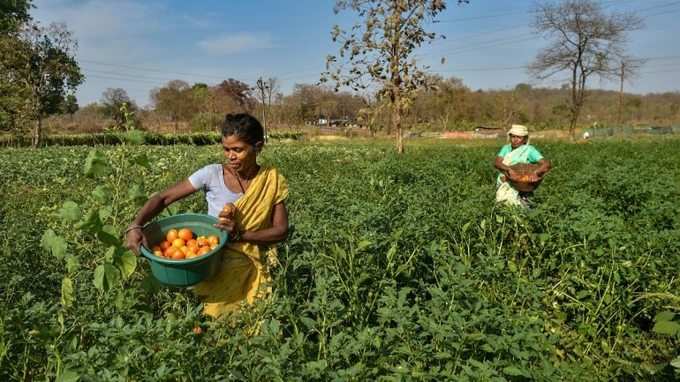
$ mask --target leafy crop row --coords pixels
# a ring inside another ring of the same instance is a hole
[[[277,165],[289,179],[292,234],[280,247],[280,266],[274,270],[273,297],[222,323],[200,316],[200,303],[189,291],[160,288],[149,276],[148,265],[121,249],[120,234],[146,196],[185,177],[204,164],[220,160],[217,146],[122,146],[91,148],[4,149],[0,154],[4,167],[2,182],[7,187],[0,210],[0,222],[5,232],[1,242],[0,277],[4,280],[0,302],[0,379],[59,378],[63,380],[364,380],[674,380],[680,365],[680,203],[680,158],[674,140],[642,143],[606,142],[584,145],[549,143],[540,146],[556,167],[535,195],[536,207],[525,214],[494,207],[493,171],[490,165],[496,146],[465,147],[449,143],[416,145],[403,157],[395,156],[387,145],[352,145],[271,144],[262,161]],[[197,194],[166,212],[203,211],[206,205]]]

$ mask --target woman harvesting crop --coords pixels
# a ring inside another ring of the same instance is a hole
[[[520,191],[513,187],[513,183],[522,183],[531,185],[535,185],[551,170],[551,163],[543,157],[541,153],[533,146],[529,144],[529,135],[527,127],[520,125],[512,125],[512,127],[508,132],[509,143],[503,146],[497,155],[494,165],[501,173],[497,178],[497,184],[496,201],[507,205],[514,206],[528,207],[528,199],[532,193],[531,191]],[[530,172],[519,173],[519,169],[514,166],[524,164],[536,164]]]
[[[204,300],[204,314],[216,317],[237,309],[241,301],[252,302],[261,295],[263,284],[269,281],[266,260],[276,256],[276,248],[270,245],[286,239],[288,232],[288,217],[284,202],[288,195],[287,181],[274,167],[260,167],[257,162],[257,155],[261,152],[264,142],[263,128],[257,120],[248,114],[228,114],[221,126],[225,163],[211,164],[200,169],[186,179],[154,196],[141,208],[133,222],[126,231],[127,247],[137,253],[142,244],[148,247],[141,228],[172,203],[200,190],[204,191],[208,207],[208,214],[220,218],[217,227],[229,232],[229,241],[223,255],[221,266],[216,276],[195,286],[193,291]]]

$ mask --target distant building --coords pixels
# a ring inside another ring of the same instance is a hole
[[[495,138],[504,136],[505,132],[503,129],[499,128],[483,126],[478,126],[473,129],[475,135],[478,135],[487,138]]]
[[[349,119],[345,118],[340,118],[342,119],[333,119],[329,120],[329,124],[332,128],[334,126],[338,126],[345,127],[351,125],[352,123]]]

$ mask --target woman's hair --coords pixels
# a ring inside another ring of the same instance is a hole
[[[221,125],[221,132],[223,137],[235,135],[249,144],[254,145],[259,142],[264,142],[264,133],[263,128],[259,121],[254,117],[247,113],[231,113],[226,115],[224,120]]]

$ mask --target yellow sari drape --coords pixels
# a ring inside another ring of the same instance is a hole
[[[263,297],[271,290],[267,285],[270,280],[268,269],[269,265],[276,262],[276,246],[267,247],[245,242],[229,242],[223,251],[220,268],[214,277],[196,285],[193,290],[201,298],[204,303],[203,313],[216,318],[237,310],[244,299],[249,304],[253,303],[255,299]],[[273,210],[275,205],[285,200],[288,195],[288,187],[285,178],[273,167],[268,168],[262,167],[249,186],[245,193],[235,204],[238,210],[236,214],[236,224],[241,231],[256,231],[270,227]]]

